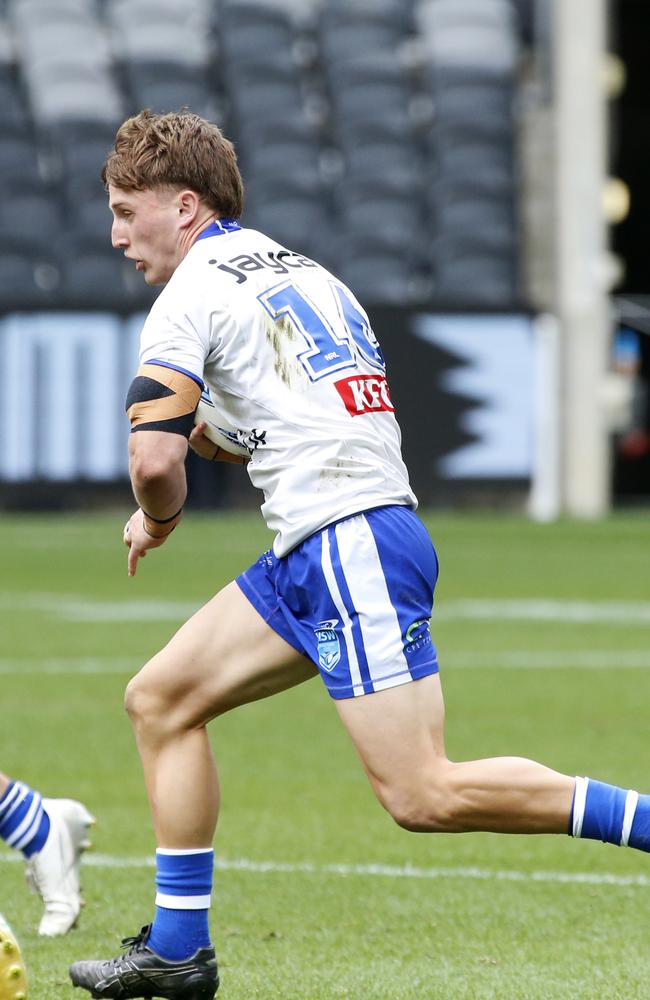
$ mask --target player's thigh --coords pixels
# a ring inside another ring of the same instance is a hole
[[[223,589],[182,626],[165,647],[148,662],[130,684],[126,702],[137,705],[137,700],[154,701],[160,711],[181,715],[185,725],[200,724],[232,708],[285,690],[318,674],[315,666],[269,626],[233,581]]]
[[[337,709],[377,794],[384,802],[390,790],[416,788],[435,779],[436,769],[443,771],[447,765],[444,741],[444,702],[438,673],[385,690],[359,697],[335,701]]]

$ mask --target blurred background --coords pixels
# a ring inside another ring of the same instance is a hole
[[[231,0],[0,0],[0,510],[71,509],[127,501],[125,392],[137,366],[138,332],[155,294],[110,246],[110,217],[99,173],[120,121],[144,107],[163,112],[185,106],[219,124],[235,143],[248,191],[244,222],[319,260],[346,282],[366,307],[385,352],[413,485],[425,505],[509,507],[549,521],[564,513],[594,519],[615,506],[650,504],[650,283],[648,279],[650,73],[645,51],[650,15],[646,0]],[[191,506],[254,506],[259,500],[239,469],[204,464],[188,459]]]

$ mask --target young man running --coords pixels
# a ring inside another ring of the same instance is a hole
[[[142,333],[140,367],[129,392],[131,480],[138,507],[124,529],[129,575],[135,575],[140,560],[162,545],[181,521],[186,492],[184,462],[189,445],[210,460],[216,448],[192,423],[203,386],[251,453],[247,473],[263,494],[262,514],[276,536],[273,548],[198,611],[128,685],[126,701],[141,756],[158,845],[156,914],[119,959],[78,961],[70,969],[72,981],[98,997],[151,997],[212,1000],[218,986],[217,965],[207,926],[220,787],[205,725],[232,708],[283,690],[320,673],[381,803],[403,828],[420,831],[572,834],[650,850],[650,796],[563,774],[518,756],[452,763],[445,754],[443,698],[429,625],[438,566],[434,548],[415,511],[416,503],[400,453],[400,441],[381,352],[362,307],[348,288],[315,262],[240,224],[242,184],[233,148],[215,125],[187,112],[159,115],[143,112],[122,124],[103,171],[113,215],[112,240],[151,285],[166,285],[149,314]]]

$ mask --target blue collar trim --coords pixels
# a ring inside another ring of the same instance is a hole
[[[223,218],[218,220],[214,220],[207,228],[203,230],[197,238],[197,241],[210,237],[224,235],[241,229],[240,224],[234,218]]]

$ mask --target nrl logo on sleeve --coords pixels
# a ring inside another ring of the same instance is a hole
[[[317,641],[319,663],[324,670],[331,672],[339,662],[341,657],[340,642],[336,630],[339,623],[338,619],[324,621],[319,623],[314,630]]]
[[[346,408],[352,416],[382,411],[394,412],[387,381],[384,376],[376,375],[352,376],[338,380],[334,384],[341,397]]]

